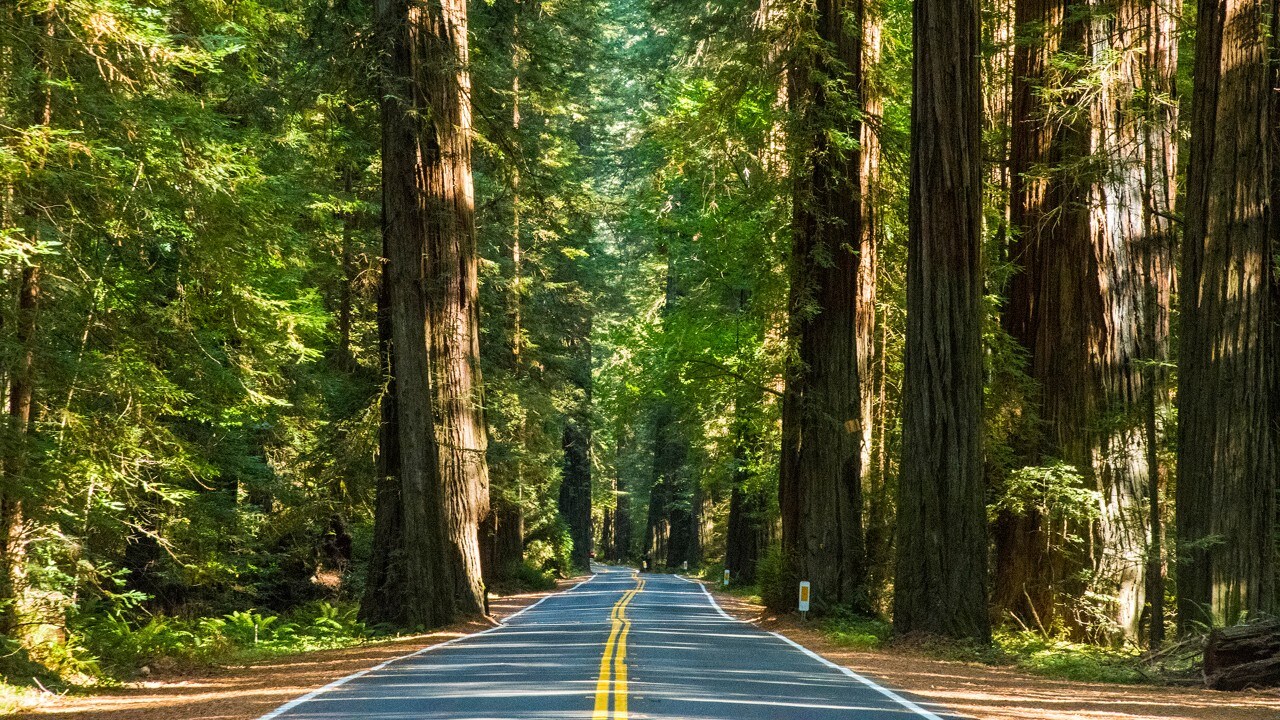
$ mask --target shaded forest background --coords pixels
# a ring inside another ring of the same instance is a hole
[[[1244,621],[1276,610],[1277,356],[1277,77],[1273,3],[1146,0],[989,0],[914,7],[904,0],[487,0],[463,6],[451,57],[467,71],[477,284],[475,388],[463,391],[480,434],[465,471],[485,476],[471,533],[483,573],[447,602],[471,613],[484,593],[545,585],[598,559],[721,573],[789,609],[797,579],[813,580],[818,611],[892,617],[898,629],[988,640],[993,626],[1114,646],[1160,647],[1166,635]],[[0,7],[0,384],[7,420],[0,428],[0,614],[8,663],[26,657],[66,674],[128,674],[163,646],[265,641],[277,621],[318,647],[329,636],[444,623],[452,613],[369,600],[395,571],[396,554],[374,527],[388,466],[386,313],[396,286],[384,270],[389,137],[388,6],[343,0],[19,0]]]

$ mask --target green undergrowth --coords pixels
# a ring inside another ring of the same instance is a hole
[[[313,601],[281,616],[255,610],[236,611],[219,617],[185,618],[155,615],[133,620],[116,613],[85,617],[74,623],[64,639],[27,649],[8,647],[0,660],[0,708],[17,705],[30,688],[69,691],[108,686],[155,672],[170,673],[297,653],[354,646],[390,635],[357,619],[355,605]]]
[[[994,639],[994,647],[1010,659],[1019,668],[1041,676],[1080,682],[1095,682],[1133,684],[1157,681],[1156,677],[1144,671],[1139,650],[1129,648],[1114,648],[1047,638],[1035,632],[1019,631],[997,633]]]
[[[493,582],[489,589],[493,593],[500,595],[506,595],[555,589],[557,582],[557,576],[555,572],[537,567],[532,563],[525,561],[511,564],[501,578]]]
[[[394,629],[367,625],[357,617],[357,603],[316,601],[279,614],[255,609],[236,611],[221,616],[188,618],[117,610],[82,614],[70,622],[67,629],[30,648],[20,648],[14,641],[0,638],[0,717],[29,705],[46,689],[52,692],[78,692],[117,685],[124,681],[155,674],[176,674],[221,665],[243,663],[279,656],[356,646],[398,637]],[[523,563],[512,568],[501,587],[490,588],[499,595],[554,589],[557,575]]]
[[[897,649],[913,649],[935,658],[1000,666],[1011,666],[1042,677],[1082,682],[1133,684],[1161,681],[1159,674],[1144,665],[1140,651],[1133,648],[1113,648],[1049,638],[1033,632],[998,631],[989,646],[933,640],[893,638],[891,624],[878,618],[836,617],[818,620],[826,638],[837,646],[859,650]]]

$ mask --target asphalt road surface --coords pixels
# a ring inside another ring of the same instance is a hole
[[[615,720],[640,719],[697,720],[952,720],[922,703],[831,664],[790,641],[728,617],[699,584],[669,575],[639,574],[626,569],[597,567],[595,576],[571,589],[551,596],[511,618],[504,625],[411,655],[344,679],[277,709],[259,720]]]

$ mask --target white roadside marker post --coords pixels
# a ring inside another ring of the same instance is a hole
[[[799,587],[799,596],[798,609],[802,616],[802,620],[807,619],[807,613],[810,608],[810,599],[811,585],[809,581],[801,581]]]
[[[682,562],[682,570],[687,571],[688,569],[688,561],[686,560]]]
[[[728,587],[730,583],[730,570],[726,568],[724,571],[723,580],[723,586]]]

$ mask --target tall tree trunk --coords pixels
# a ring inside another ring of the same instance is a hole
[[[1137,640],[1147,591],[1147,560],[1152,522],[1159,518],[1149,511],[1149,488],[1159,482],[1154,421],[1157,365],[1167,360],[1172,283],[1173,213],[1176,190],[1176,115],[1177,9],[1164,0],[1124,0],[1110,12],[1093,12],[1087,41],[1095,62],[1104,66],[1103,79],[1089,111],[1092,125],[1090,157],[1106,164],[1091,186],[1091,245],[1099,304],[1090,318],[1089,416],[1074,419],[1074,433],[1084,436],[1088,454],[1083,460],[1102,499],[1098,528],[1100,551],[1094,564],[1095,592],[1113,598],[1111,619],[1126,639]]]
[[[487,434],[483,414],[483,388],[479,358],[478,265],[474,220],[474,196],[471,167],[471,115],[466,0],[413,0],[410,25],[418,25],[414,73],[417,108],[421,112],[419,181],[423,195],[428,339],[434,385],[435,432],[440,450],[437,457],[444,486],[446,537],[457,607],[464,613],[481,613],[485,606],[478,537],[479,522],[488,512]]]
[[[1248,616],[1276,610],[1275,505],[1277,458],[1274,397],[1276,366],[1275,238],[1271,202],[1277,187],[1272,160],[1276,148],[1275,83],[1272,68],[1275,32],[1263,32],[1261,24],[1274,19],[1274,3],[1264,0],[1215,0],[1199,5],[1185,232],[1182,256],[1179,380],[1178,478],[1176,504],[1180,565],[1178,571],[1178,620],[1183,632],[1195,623],[1232,624]]]
[[[13,439],[7,446],[0,461],[4,484],[0,489],[0,634],[10,637],[16,637],[21,599],[25,584],[26,526],[23,508],[27,447],[35,385],[34,366],[34,346],[39,298],[39,266],[23,267],[18,296],[15,343],[19,351],[18,359],[10,374],[7,436]]]
[[[982,361],[983,279],[981,253],[982,194],[980,44],[978,0],[947,0],[915,3],[911,173],[907,284],[907,325],[902,467],[900,480],[894,626],[901,633],[922,632],[988,641],[990,634],[987,606],[987,547],[982,460]]]
[[[383,286],[379,321],[389,382],[384,404],[374,553],[360,615],[367,620],[407,626],[433,627],[453,621],[459,607],[456,534],[461,524],[449,518],[466,505],[450,498],[458,489],[444,478],[435,427],[436,383],[444,373],[432,376],[428,342],[427,257],[431,248],[436,254],[433,276],[440,277],[439,255],[442,230],[458,230],[450,211],[460,211],[453,199],[468,205],[463,230],[469,230],[469,177],[464,197],[454,198],[462,188],[444,180],[444,167],[458,162],[456,143],[450,143],[447,163],[440,141],[454,135],[443,123],[451,117],[429,99],[430,94],[460,94],[457,64],[440,67],[459,54],[448,49],[458,28],[457,8],[400,0],[379,0],[376,11],[386,47],[382,109],[383,141]],[[462,611],[475,611],[482,607],[477,596],[461,604]],[[447,330],[433,322],[433,336]],[[433,337],[430,351],[439,351]]]
[[[1083,450],[1077,437],[1071,437],[1071,423],[1084,417],[1083,379],[1089,338],[1079,316],[1083,303],[1097,299],[1088,294],[1092,272],[1079,261],[1088,251],[1087,187],[1078,165],[1087,143],[1086,115],[1067,106],[1078,102],[1078,95],[1064,92],[1075,77],[1063,78],[1056,60],[1063,49],[1078,53],[1084,45],[1083,0],[1016,0],[1011,112],[1010,223],[1016,232],[1008,257],[1018,270],[1011,280],[1001,320],[1012,339],[1027,351],[1029,375],[1041,384],[1042,395],[1029,414],[1049,426],[1046,435],[1066,442],[1042,439],[1039,426],[1020,439],[1020,459],[1027,465],[1040,465],[1052,458],[1078,460]],[[1058,594],[1083,590],[1078,581],[1085,561],[1061,548],[1060,534],[1084,535],[1088,528],[1065,529],[1039,512],[1040,503],[1028,503],[1024,514],[1002,512],[993,526],[997,550],[994,595],[996,606],[1028,625],[1057,626]],[[1065,98],[1060,106],[1048,98]]]
[[[1018,232],[1010,257],[1020,271],[1013,279],[1003,321],[1011,336],[1028,351],[1029,373],[1039,387],[1038,412],[1045,433],[1024,439],[1024,460],[1033,465],[1060,459],[1075,467],[1100,497],[1092,569],[1094,595],[1109,597],[1112,622],[1122,637],[1136,640],[1146,592],[1146,558],[1149,535],[1146,405],[1148,368],[1167,357],[1171,259],[1170,228],[1175,163],[1173,86],[1176,52],[1173,15],[1161,2],[1126,0],[1109,12],[1093,11],[1080,0],[1018,0],[1018,25],[1023,35],[1015,52],[1012,223]],[[1049,627],[1064,619],[1065,597],[1085,592],[1077,579],[1088,561],[1083,548],[1065,549],[1062,534],[1084,535],[1089,529],[1069,530],[1033,511],[1018,517],[1002,516],[998,522],[997,606]],[[1085,95],[1070,90],[1081,85],[1079,72],[1063,72],[1058,53],[1094,60],[1086,69],[1096,90]],[[1063,98],[1061,106],[1045,98]]]
[[[857,314],[861,209],[858,197],[861,159],[856,151],[841,149],[831,142],[824,126],[833,112],[856,119],[858,99],[830,90],[836,77],[857,93],[861,91],[862,48],[848,27],[860,28],[863,0],[817,0],[813,20],[818,36],[830,46],[830,52],[816,51],[791,71],[790,94],[799,121],[795,150],[789,335],[797,358],[787,366],[783,414],[783,439],[779,496],[782,513],[784,580],[810,580],[815,609],[842,607],[866,608],[867,600],[861,488],[862,403],[860,399]],[[861,137],[861,122],[855,119],[846,131]]]
[[[559,510],[568,527],[573,545],[571,559],[574,568],[584,570],[589,569],[593,535],[592,513],[591,428],[592,366],[590,333],[591,324],[588,318],[577,337],[571,338],[568,346],[572,365],[570,381],[579,394],[572,412],[567,415],[563,432],[563,464],[562,481],[559,496]]]
[[[754,413],[760,402],[758,393],[752,398],[744,391],[743,398],[735,412],[735,438],[733,450],[734,468],[726,535],[725,566],[735,583],[752,584],[756,581],[758,564],[769,541],[769,523],[767,498],[760,483],[754,483],[751,469],[752,455],[760,443]]]
[[[0,635],[14,637],[18,634],[21,599],[25,586],[27,532],[24,502],[30,494],[26,485],[28,438],[30,432],[35,388],[35,345],[40,296],[41,267],[37,264],[27,264],[20,269],[15,322],[14,345],[17,349],[16,363],[7,368],[8,386],[7,427],[2,435],[9,438],[0,454]],[[31,56],[33,84],[30,90],[31,118],[34,125],[50,127],[53,120],[51,87],[49,83],[49,42],[54,38],[53,5],[50,1],[44,8],[31,13]],[[38,204],[34,198],[20,197],[27,234],[33,246],[40,243]]]
[[[865,539],[868,592],[873,609],[889,583],[892,569],[888,568],[890,539],[886,526],[889,515],[888,496],[881,489],[883,470],[877,460],[884,437],[879,433],[880,419],[886,410],[877,391],[883,348],[879,341],[882,319],[877,308],[879,246],[883,232],[880,214],[886,203],[881,177],[882,147],[880,133],[883,126],[884,95],[880,70],[885,27],[883,2],[871,0],[865,4],[862,26],[862,62],[861,97],[865,119],[861,128],[861,169],[860,173],[861,237],[859,256],[857,326],[858,380],[860,384],[862,445],[860,456],[865,524]]]

